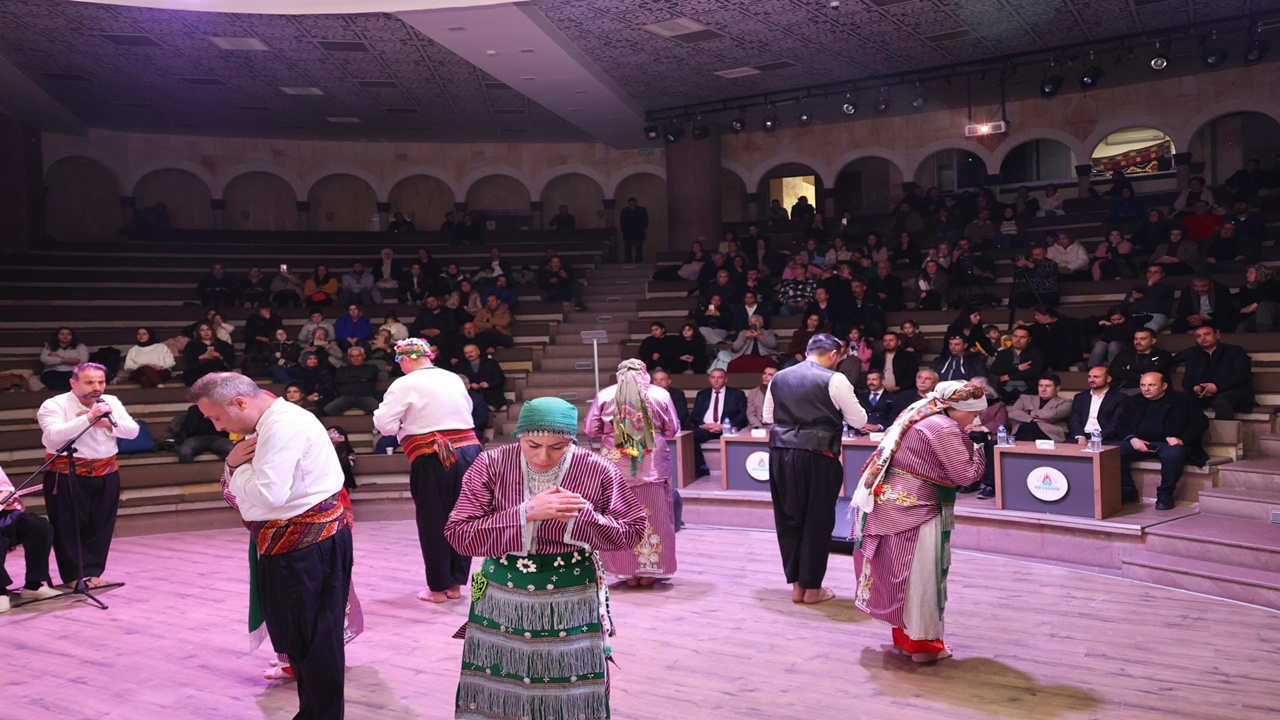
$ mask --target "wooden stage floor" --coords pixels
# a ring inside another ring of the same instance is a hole
[[[1177,718],[1249,720],[1280,715],[1280,685],[1275,644],[1280,637],[1280,613],[1074,570],[956,552],[951,573],[948,633],[956,658],[928,667],[880,651],[889,631],[854,608],[852,560],[833,555],[828,580],[841,598],[821,606],[793,606],[781,578],[773,534],[759,531],[691,527],[679,533],[680,571],[674,584],[650,591],[619,589],[613,594],[617,659],[612,706],[615,718],[770,719],[998,718],[1002,719]],[[297,707],[294,687],[258,678],[269,654],[245,652],[246,532],[229,530],[119,539],[114,543],[108,576],[129,584],[104,595],[109,611],[61,600],[0,615],[0,637],[6,656],[0,717],[232,719],[288,719]],[[450,638],[467,614],[463,601],[436,607],[413,598],[423,585],[414,526],[408,522],[369,522],[356,525],[356,580],[369,630],[348,648],[347,717],[356,720],[450,718],[461,643]],[[21,553],[9,556],[10,573],[21,578]]]

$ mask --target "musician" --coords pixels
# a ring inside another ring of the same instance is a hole
[[[47,520],[33,513],[24,512],[21,497],[15,496],[9,503],[0,507],[0,584],[0,614],[10,609],[10,601],[7,593],[3,592],[13,581],[4,568],[4,561],[10,549],[20,545],[24,548],[26,572],[26,581],[20,593],[20,600],[35,600],[53,596],[58,593],[50,587],[49,556],[53,540],[53,527]],[[15,489],[4,471],[0,468],[0,501]],[[38,485],[25,490],[23,494],[38,490]]]

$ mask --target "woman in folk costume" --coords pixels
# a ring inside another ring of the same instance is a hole
[[[930,662],[951,656],[951,649],[942,642],[947,573],[950,562],[949,537],[954,524],[955,489],[980,481],[987,463],[981,448],[975,446],[965,429],[987,406],[984,389],[970,382],[950,381],[939,383],[934,391],[902,412],[864,466],[852,503],[855,514],[853,530],[855,564],[859,575],[856,607],[892,626],[894,648],[918,662]]]
[[[644,537],[636,547],[602,554],[603,567],[609,574],[625,580],[630,587],[651,586],[657,581],[670,579],[676,571],[672,460],[666,439],[675,437],[680,427],[669,393],[663,388],[652,386],[644,362],[629,358],[618,365],[617,384],[600,391],[587,413],[584,423],[584,433],[589,436],[602,438],[602,454],[616,465],[641,502],[648,518]]]
[[[446,538],[460,554],[484,558],[471,583],[472,606],[467,624],[459,631],[465,640],[454,718],[478,719],[529,718],[536,720],[600,719],[609,717],[607,664],[613,627],[609,613],[607,588],[596,552],[630,549],[641,541],[646,523],[644,509],[615,465],[575,443],[578,416],[574,406],[558,398],[543,397],[524,403],[513,435],[519,442],[481,453],[464,477],[462,492],[445,528]]]

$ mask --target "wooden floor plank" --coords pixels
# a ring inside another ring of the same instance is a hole
[[[862,718],[1131,719],[1181,718],[1246,720],[1280,714],[1280,678],[1274,673],[1280,613],[1074,570],[958,552],[952,566],[947,634],[957,657],[932,667],[881,652],[889,632],[853,607],[854,576],[849,556],[832,556],[829,578],[840,599],[814,607],[793,605],[783,584],[772,533],[692,527],[680,533],[677,582],[651,591],[615,589],[612,606],[618,627],[613,704],[615,718],[804,718],[811,720]],[[0,615],[0,635],[6,648],[5,707],[76,718],[288,719],[297,706],[293,686],[259,680],[268,653],[245,653],[245,532],[226,530],[119,539],[113,547],[108,577],[129,583],[102,596],[110,611],[60,601]],[[414,525],[407,522],[369,522],[356,525],[356,580],[369,630],[348,648],[347,717],[359,720],[450,718],[461,643],[449,637],[465,618],[465,604],[428,605],[413,598],[423,584]],[[21,578],[21,553],[9,556],[10,573]]]

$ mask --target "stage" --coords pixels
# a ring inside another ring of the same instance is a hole
[[[1280,613],[1107,576],[957,551],[950,575],[947,636],[956,657],[929,667],[880,651],[890,633],[855,609],[852,560],[833,554],[828,578],[839,599],[819,606],[793,605],[782,579],[772,532],[692,526],[678,534],[680,571],[673,584],[650,590],[614,589],[612,607],[617,628],[612,704],[614,718],[779,719],[929,718],[1072,719],[1261,718],[1280,714],[1280,678],[1275,677],[1275,638],[1280,638]],[[297,706],[293,685],[259,679],[270,656],[266,649],[246,654],[246,531],[223,530],[117,539],[105,578],[128,584],[101,596],[109,611],[59,600],[0,614],[6,662],[2,717],[236,719],[288,720]],[[412,522],[357,523],[355,582],[366,614],[367,632],[347,648],[347,717],[353,720],[450,719],[462,643],[450,637],[467,616],[463,600],[436,607],[413,597],[423,587],[420,555]],[[21,552],[8,557],[9,573],[21,578]]]

